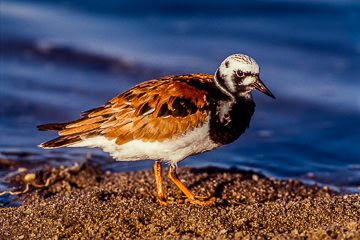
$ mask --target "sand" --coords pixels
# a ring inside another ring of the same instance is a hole
[[[0,208],[0,239],[171,239],[360,239],[360,194],[347,195],[333,191],[328,188],[304,184],[297,180],[280,180],[269,178],[257,173],[235,169],[204,168],[198,169],[186,167],[178,169],[179,177],[188,188],[197,195],[205,198],[216,197],[216,204],[207,206],[197,205],[189,203],[180,203],[161,205],[157,202],[153,170],[133,172],[105,172],[98,168],[85,164],[81,166],[76,165],[70,168],[46,169],[33,175],[19,174],[8,181],[23,189],[25,185],[24,176],[31,184],[28,192],[21,195],[21,205],[17,207],[4,206]],[[165,190],[169,200],[184,199],[183,193],[166,177],[167,169],[163,169]]]

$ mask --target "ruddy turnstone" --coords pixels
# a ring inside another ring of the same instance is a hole
[[[54,123],[37,126],[39,130],[58,131],[59,137],[39,145],[40,147],[49,149],[63,147],[100,147],[118,161],[133,161],[147,159],[155,160],[154,169],[157,188],[158,198],[161,203],[168,203],[164,195],[161,171],[163,161],[170,164],[168,176],[182,191],[190,202],[198,204],[212,203],[214,199],[208,200],[200,200],[193,195],[178,178],[176,173],[177,163],[189,156],[199,154],[233,142],[249,127],[250,120],[254,112],[255,104],[252,99],[251,91],[256,89],[271,97],[275,98],[259,78],[259,66],[251,57],[241,54],[235,54],[226,58],[221,64],[214,75],[208,74],[190,74],[164,77],[141,83],[115,97],[107,103],[97,108],[83,112],[80,119],[64,123]]]

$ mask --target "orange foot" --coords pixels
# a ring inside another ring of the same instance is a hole
[[[203,200],[196,198],[195,197],[178,178],[176,172],[176,166],[170,165],[169,173],[168,175],[169,177],[184,194],[185,194],[187,198],[183,200],[184,199],[175,200],[173,201],[169,201],[165,199],[165,195],[163,190],[162,179],[162,168],[161,163],[160,161],[156,161],[154,165],[155,179],[156,179],[158,198],[158,202],[162,205],[164,205],[176,203],[184,203],[189,202],[193,204],[210,205],[215,204],[215,197],[210,198],[212,199],[207,200]]]

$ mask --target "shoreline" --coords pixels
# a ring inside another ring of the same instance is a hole
[[[304,184],[297,180],[278,180],[250,171],[244,171],[237,169],[224,169],[212,167],[198,168],[183,167],[178,169],[179,179],[197,196],[207,198],[216,197],[216,205],[202,206],[185,203],[161,205],[157,202],[156,188],[153,170],[133,172],[105,172],[99,168],[85,164],[81,166],[75,165],[69,168],[47,169],[40,172],[30,181],[30,191],[21,195],[22,205],[18,207],[0,207],[0,239],[60,238],[85,239],[131,238],[136,239],[201,239],[205,238],[214,239],[272,238],[291,239],[317,238],[360,239],[360,194],[343,194],[327,188]],[[167,168],[163,172],[165,193],[169,200],[184,199],[183,193],[167,178]],[[24,174],[11,177],[10,182],[25,187]]]

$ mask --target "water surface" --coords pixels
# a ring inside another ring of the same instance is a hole
[[[204,154],[186,159],[179,165],[234,167],[257,170],[274,177],[299,179],[336,186],[342,189],[355,190],[360,184],[360,97],[359,93],[360,81],[360,4],[356,1],[288,1],[221,1],[221,3],[209,1],[183,1],[174,5],[166,1],[129,3],[90,1],[1,1],[1,12],[0,124],[0,157],[31,162],[34,169],[45,161],[54,165],[71,164],[75,161],[84,161],[88,152],[92,152],[92,158],[107,169],[122,171],[150,168],[153,161],[142,161],[134,163],[116,163],[106,154],[99,150],[77,149],[42,150],[37,148],[38,144],[56,136],[52,132],[38,132],[34,126],[42,123],[68,121],[77,118],[82,111],[99,106],[137,83],[165,75],[199,72],[214,73],[220,62],[227,56],[234,53],[245,53],[256,59],[261,68],[261,78],[277,97],[275,101],[260,93],[253,93],[257,106],[250,129],[235,143]],[[5,169],[1,173],[5,176],[11,173]]]

